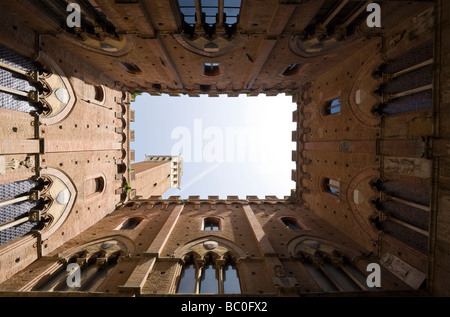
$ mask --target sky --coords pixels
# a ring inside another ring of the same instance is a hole
[[[248,97],[242,93],[239,97],[228,97],[224,95],[209,98],[206,94],[199,97],[191,97],[184,95],[173,97],[166,94],[156,97],[143,92],[130,106],[135,112],[135,122],[131,122],[131,129],[135,130],[135,141],[130,145],[135,151],[135,162],[143,161],[146,155],[181,155],[183,159],[183,174],[180,188],[171,189],[162,197],[179,196],[183,199],[193,196],[204,198],[211,196],[219,196],[222,200],[229,196],[238,196],[243,199],[248,195],[257,196],[262,199],[267,195],[282,198],[289,195],[295,184],[291,179],[291,171],[295,168],[295,164],[291,159],[295,144],[292,140],[292,133],[296,128],[296,124],[292,122],[292,112],[297,108],[291,97],[280,93],[277,97],[261,95]]]

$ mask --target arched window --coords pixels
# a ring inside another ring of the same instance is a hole
[[[214,253],[208,253],[202,259],[198,258],[194,258],[192,254],[185,257],[184,263],[181,272],[176,293],[183,294],[241,294],[241,289],[239,276],[235,261],[228,253],[221,257]]]
[[[223,289],[224,294],[239,294],[241,293],[241,289],[238,272],[235,264],[234,264],[230,261],[226,263],[223,269]]]
[[[298,223],[295,218],[288,217],[284,217],[280,219],[283,223],[289,230],[298,231],[302,230],[302,229]]]
[[[180,280],[178,286],[177,293],[183,293],[181,294],[187,293],[187,294],[191,293],[195,293],[196,281],[196,270],[193,263],[188,263],[184,265],[180,276]]]
[[[99,177],[89,179],[84,182],[84,192],[85,198],[87,198],[93,195],[98,193],[102,193],[105,187],[105,181],[103,177],[99,176]]]
[[[209,218],[205,218],[203,222],[203,230],[206,231],[219,231],[220,229],[220,219],[212,217],[207,217]]]
[[[283,76],[292,76],[298,74],[299,71],[302,65],[303,64],[293,63],[288,66],[283,73]]]
[[[94,99],[98,101],[103,101],[104,99],[104,92],[102,86],[98,85],[96,85],[95,87],[94,85],[95,91]]]
[[[340,182],[336,180],[328,178],[325,178],[323,183],[324,189],[325,191],[334,195],[338,197],[340,196]]]
[[[103,101],[105,96],[102,86],[98,85],[90,85],[88,83],[85,87],[85,97],[91,100],[95,100],[101,102]]]
[[[118,229],[115,230],[132,230],[136,228],[143,219],[144,218],[138,217],[132,217],[123,222],[121,226],[120,225]]]
[[[341,103],[340,98],[335,98],[337,99],[333,99],[325,103],[324,110],[325,115],[329,115],[336,114],[341,112]]]
[[[219,24],[224,27],[227,34],[232,34],[239,20],[241,3],[241,0],[223,0],[220,6],[218,0],[212,0],[199,2],[199,6],[197,7],[194,0],[178,0],[178,3],[184,24],[184,30],[188,35],[194,28],[195,24],[201,22],[207,34],[214,33],[216,28],[216,24]],[[200,16],[201,21],[197,21],[197,16]],[[199,8],[201,12],[196,12]]]
[[[219,276],[216,263],[213,256],[209,256],[205,259],[205,263],[202,268],[201,273],[199,284],[199,292],[202,294],[219,294]]]
[[[128,73],[133,74],[141,74],[142,72],[142,70],[135,64],[131,62],[120,62],[121,67],[127,71]]]

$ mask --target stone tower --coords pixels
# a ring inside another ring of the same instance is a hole
[[[132,194],[133,197],[138,198],[148,198],[151,196],[162,196],[165,192],[171,188],[180,188],[182,172],[182,156],[166,156],[146,155],[145,161],[131,164],[132,173],[134,174],[131,179],[131,185],[132,191],[135,190]]]

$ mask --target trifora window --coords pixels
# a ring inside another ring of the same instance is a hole
[[[178,0],[178,3],[182,17],[184,32],[192,36],[196,29],[202,28],[206,35],[210,37],[214,35],[216,31],[223,32],[230,36],[236,31],[236,26],[239,20],[241,0],[225,0],[221,1],[217,0]]]
[[[239,276],[235,261],[228,254],[221,258],[214,253],[209,253],[202,259],[197,259],[191,254],[185,257],[178,284],[177,293],[184,294],[241,294],[241,289]]]

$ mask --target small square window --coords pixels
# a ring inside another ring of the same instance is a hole
[[[220,67],[219,63],[204,63],[203,66],[204,75],[211,76],[218,76],[220,73]]]
[[[218,219],[212,218],[206,218],[205,220],[204,218],[204,223],[203,230],[206,231],[219,231],[220,229],[220,224]]]

